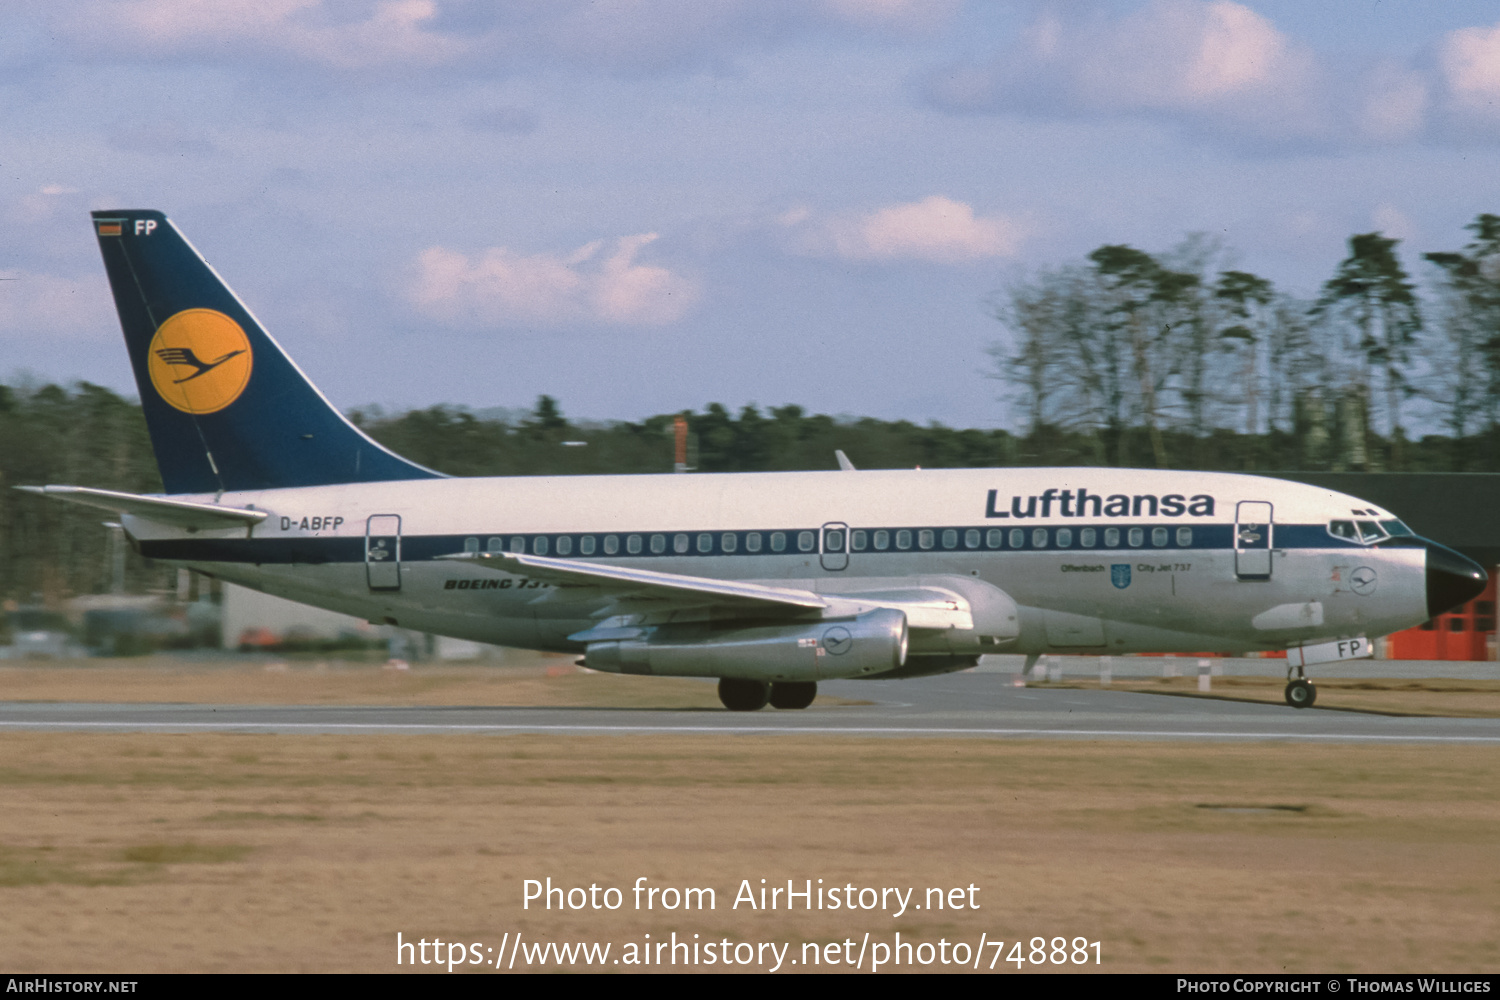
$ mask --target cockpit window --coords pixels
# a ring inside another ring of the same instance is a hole
[[[1412,530],[1401,521],[1393,519],[1380,522],[1380,526],[1393,537],[1410,536],[1416,535]]]
[[[1329,522],[1328,531],[1333,536],[1351,541],[1359,541],[1359,535],[1352,520],[1334,520]]]
[[[1356,541],[1363,546],[1368,546],[1396,534],[1412,535],[1412,530],[1398,520],[1389,520],[1378,525],[1372,520],[1331,520],[1328,524],[1328,534],[1349,541]],[[1391,531],[1396,527],[1401,531]]]

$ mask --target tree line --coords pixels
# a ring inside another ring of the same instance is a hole
[[[1153,255],[1127,245],[1103,245],[1078,262],[1051,269],[1011,286],[996,302],[995,314],[1011,336],[991,349],[995,376],[1005,381],[1026,423],[1024,436],[1053,454],[1064,440],[1082,448],[1072,458],[1093,465],[1224,468],[1227,431],[1238,439],[1228,451],[1243,469],[1474,470],[1494,468],[1500,415],[1500,216],[1481,214],[1467,227],[1472,239],[1459,250],[1425,253],[1434,294],[1425,305],[1396,252],[1398,241],[1376,232],[1351,236],[1346,257],[1312,300],[1296,298],[1256,274],[1223,266],[1223,248],[1195,237],[1168,253]],[[1429,436],[1415,455],[1410,428],[1418,405],[1444,433]]]

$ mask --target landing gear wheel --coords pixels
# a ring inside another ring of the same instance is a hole
[[[718,685],[719,697],[726,708],[731,711],[757,711],[766,705],[770,697],[771,685],[764,681],[729,678],[721,678]]]
[[[768,702],[776,709],[806,709],[816,697],[817,689],[817,682],[773,682]]]
[[[1291,707],[1300,709],[1310,707],[1314,704],[1316,697],[1316,687],[1309,681],[1299,678],[1288,683],[1285,690],[1285,700]]]

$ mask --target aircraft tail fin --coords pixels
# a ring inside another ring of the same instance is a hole
[[[441,475],[401,458],[369,438],[330,404],[165,215],[149,210],[93,211],[92,217],[128,349],[158,465],[167,493],[212,493],[254,489],[433,478]]]

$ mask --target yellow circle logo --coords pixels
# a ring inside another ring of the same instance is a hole
[[[248,338],[239,324],[225,314],[209,309],[195,308],[177,313],[160,325],[150,345],[148,367],[151,381],[162,398],[178,410],[193,414],[208,414],[224,409],[241,395],[251,376],[252,354]]]

